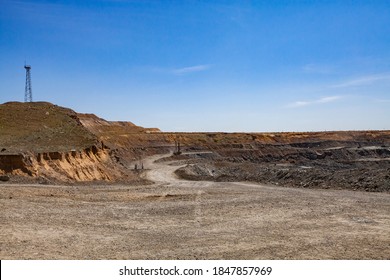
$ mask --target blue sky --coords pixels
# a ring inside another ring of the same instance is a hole
[[[22,1],[0,0],[0,103],[11,101],[23,101],[25,77],[24,60],[32,66],[33,97],[35,101],[47,101],[82,112],[95,114],[109,120],[127,120],[146,127],[157,127],[165,131],[244,131],[249,132],[390,129],[390,1],[286,1],[140,1],[135,0],[65,1]]]

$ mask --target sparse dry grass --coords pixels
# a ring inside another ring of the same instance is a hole
[[[11,102],[0,105],[0,148],[5,148],[7,152],[21,152],[32,151],[36,152],[61,151],[69,151],[73,149],[81,149],[92,146],[97,141],[96,137],[81,125],[77,118],[77,114],[72,110],[44,102],[23,103],[15,102]]]

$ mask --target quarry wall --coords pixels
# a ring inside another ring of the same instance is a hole
[[[36,177],[53,178],[62,181],[75,181],[80,182],[97,180],[112,181],[121,177],[122,173],[111,156],[108,149],[100,149],[95,146],[90,147],[79,151],[74,150],[66,152],[23,153],[17,154],[0,154],[0,175],[20,175]]]

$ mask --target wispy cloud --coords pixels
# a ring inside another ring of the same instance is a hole
[[[330,87],[337,88],[354,87],[356,86],[369,85],[379,81],[384,81],[389,80],[390,82],[390,73],[384,73],[380,74],[363,76],[343,82],[339,84],[336,84]]]
[[[323,104],[333,102],[342,98],[342,96],[327,96],[329,97],[324,97],[316,100],[308,101],[298,101],[288,104],[287,107],[292,108],[304,107],[307,106],[317,104]]]
[[[324,97],[314,102],[317,103],[327,103],[335,101],[341,99],[341,96],[331,96],[327,97]]]
[[[156,73],[168,75],[175,75],[177,76],[189,74],[193,73],[206,71],[210,69],[212,66],[211,64],[205,64],[201,65],[198,65],[180,68],[172,68],[164,67],[150,66],[138,67],[137,69],[142,71],[146,71]]]
[[[176,75],[182,75],[197,72],[205,71],[209,69],[210,69],[211,65],[207,64],[203,64],[205,65],[199,65],[187,67],[175,69],[171,72]]]

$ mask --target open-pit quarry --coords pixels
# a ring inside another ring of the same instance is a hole
[[[110,122],[91,114],[82,114],[48,103],[22,103],[13,102],[0,105],[0,259],[387,259],[390,255],[390,131],[313,132],[309,133],[166,133],[154,128],[143,128],[128,122]],[[175,143],[180,143],[181,149],[179,154]]]

